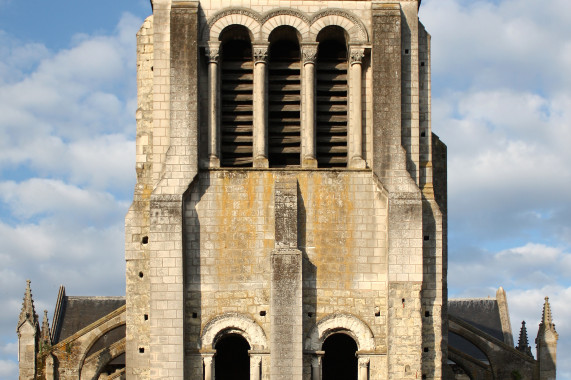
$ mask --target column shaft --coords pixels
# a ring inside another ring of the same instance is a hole
[[[315,62],[317,55],[317,44],[307,44],[302,46],[303,64],[302,89],[302,105],[303,109],[302,116],[302,167],[316,168],[317,164],[315,151],[316,149],[316,143],[315,138],[316,134],[315,113]]]
[[[254,46],[254,75],[253,82],[254,86],[253,93],[253,167],[269,167],[267,156],[267,113],[266,66],[268,46],[264,46],[258,47]]]
[[[215,167],[220,166],[219,147],[219,121],[218,114],[219,107],[218,103],[219,85],[218,60],[219,56],[219,51],[218,47],[211,47],[206,51],[209,57],[208,74],[209,83],[208,92],[208,143],[209,167]]]
[[[205,356],[204,358],[203,356],[204,368],[204,380],[213,380],[213,372],[214,360],[213,356]]]
[[[365,163],[362,157],[362,108],[362,68],[361,64],[364,53],[364,49],[361,48],[351,49],[350,66],[350,92],[349,129],[349,167],[358,168],[365,167]]]

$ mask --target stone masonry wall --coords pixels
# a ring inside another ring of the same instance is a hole
[[[153,92],[153,17],[149,16],[137,34],[137,64],[138,108],[136,114],[137,124],[136,147],[136,163],[137,183],[135,189],[133,202],[127,214],[125,221],[126,283],[127,326],[126,335],[126,373],[129,378],[149,378],[149,364],[148,355],[139,352],[140,347],[148,350],[150,333],[149,316],[149,299],[150,293],[149,270],[149,247],[148,243],[150,195],[153,187],[152,178],[152,151],[153,130],[152,126]]]
[[[299,187],[298,208],[298,246],[303,256],[303,336],[306,336],[318,319],[335,312],[344,312],[359,316],[372,330],[378,351],[386,353],[387,348],[386,335],[387,308],[386,299],[387,277],[386,240],[386,198],[368,171],[298,171],[294,172],[243,170],[224,171],[202,172],[185,208],[186,264],[187,301],[185,313],[187,317],[186,334],[190,342],[197,342],[202,327],[212,318],[226,312],[239,312],[251,316],[270,336],[270,253],[274,246],[274,184],[283,175],[296,175]],[[193,365],[200,369],[201,365],[198,358]],[[260,311],[267,311],[263,317]]]

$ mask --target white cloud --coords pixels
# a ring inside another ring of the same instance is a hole
[[[433,126],[448,145],[448,169],[450,209],[450,222],[452,230],[462,231],[463,236],[476,236],[479,242],[501,238],[517,238],[529,241],[529,229],[541,231],[543,239],[563,237],[571,207],[567,190],[571,187],[571,172],[568,168],[571,154],[566,142],[571,140],[571,95],[557,94],[548,98],[529,92],[521,92],[505,89],[455,92],[433,101]]]
[[[17,342],[10,342],[2,346],[0,346],[0,352],[10,355],[17,355],[17,351],[18,347]]]
[[[17,377],[18,370],[16,362],[8,360],[1,360],[0,358],[0,376],[4,379],[16,379]]]
[[[475,255],[471,254],[465,256],[460,260],[451,261],[449,265],[449,282],[456,290],[466,296],[477,296],[479,291],[489,294],[490,289],[494,289],[500,286],[523,289],[536,288],[546,285],[554,286],[565,281],[568,274],[571,270],[571,253],[560,247],[555,247],[538,244],[529,243],[523,246],[515,247],[495,253],[480,252]]]
[[[68,49],[50,52],[42,43],[23,43],[0,31],[0,162],[0,171],[4,175],[0,185],[0,261],[0,308],[5,311],[0,316],[0,375],[1,379],[17,379],[17,366],[14,349],[15,328],[27,279],[31,279],[36,311],[40,314],[45,309],[52,313],[59,286],[63,282],[69,295],[122,295],[125,290],[124,234],[123,219],[130,199],[135,177],[134,164],[134,145],[136,96],[135,61],[135,34],[142,20],[125,13],[112,35],[77,35]]]
[[[12,181],[0,182],[0,199],[10,208],[12,215],[22,220],[36,218],[46,219],[53,225],[99,226],[107,226],[110,222],[119,220],[127,208],[127,202],[118,202],[111,194],[84,189],[56,180],[32,178],[24,182],[18,183]]]
[[[118,26],[115,35],[78,38],[74,47],[50,54],[42,44],[17,45],[17,41],[4,33],[0,33],[0,51],[4,53],[0,59],[0,76],[6,72],[4,80],[0,82],[0,168],[29,167],[33,170],[39,170],[43,176],[71,174],[71,180],[85,181],[100,188],[111,185],[119,187],[134,183],[134,170],[126,171],[127,166],[133,168],[134,152],[133,136],[135,129],[134,115],[136,102],[135,55],[135,34],[139,20],[125,13]],[[87,170],[95,169],[95,175],[89,176],[78,165],[85,164],[88,157],[90,162],[100,162],[101,166],[90,164]],[[25,65],[31,66],[31,73],[19,71]],[[11,72],[17,73],[13,80]]]
[[[432,73],[453,87],[469,84],[477,88],[492,88],[505,85],[519,89],[533,87],[539,84],[551,89],[566,88],[571,84],[571,77],[560,74],[567,70],[569,53],[566,48],[571,40],[571,25],[567,16],[571,11],[571,3],[566,0],[553,0],[543,3],[539,7],[536,0],[506,0],[495,2],[480,0],[466,2],[457,0],[424,0],[420,12],[420,18],[432,35]]]

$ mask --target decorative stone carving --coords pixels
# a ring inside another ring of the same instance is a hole
[[[318,12],[312,16],[311,21],[312,26],[316,21],[322,18],[330,16],[336,16],[344,18],[350,21],[354,26],[357,30],[358,40],[363,41],[363,42],[368,41],[368,35],[367,30],[364,24],[358,17],[351,13],[345,10],[337,8],[327,8],[323,10]]]
[[[322,362],[323,352],[320,354],[312,355],[311,362],[312,367],[321,367]]]
[[[318,48],[317,44],[313,44],[311,45],[302,45],[302,54],[303,64],[314,64],[316,60],[317,56]]]
[[[289,16],[300,19],[307,24],[311,23],[310,22],[310,18],[304,13],[295,9],[289,8],[277,8],[279,9],[272,10],[263,15],[260,19],[260,22],[263,24],[267,22],[271,18],[284,15]]]
[[[211,63],[219,63],[220,53],[220,46],[208,46],[206,49],[206,55]]]
[[[267,63],[268,55],[268,46],[264,45],[265,46],[254,46],[253,49],[253,53],[254,63]]]
[[[358,360],[358,366],[361,368],[367,368],[369,364],[370,360],[370,358],[368,357],[359,357]]]
[[[364,55],[365,50],[364,48],[358,47],[351,47],[350,52],[350,63],[351,65],[356,64],[361,64],[365,54]]]

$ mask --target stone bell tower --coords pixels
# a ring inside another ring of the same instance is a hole
[[[430,101],[430,37],[418,19],[419,0],[288,1],[152,0],[153,13],[144,23],[137,36],[138,93],[136,166],[137,178],[133,203],[126,217],[127,299],[126,372],[127,379],[330,379],[334,373],[348,379],[440,379],[446,358],[446,147],[431,130]]]

